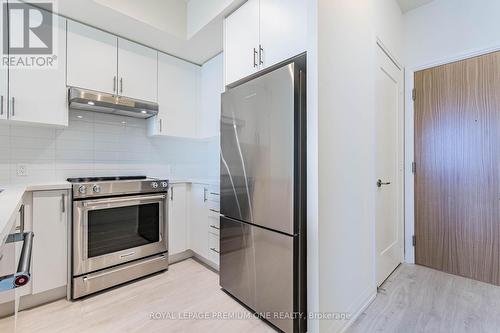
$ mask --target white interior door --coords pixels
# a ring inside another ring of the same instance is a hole
[[[402,202],[402,179],[403,153],[402,149],[403,139],[402,123],[403,97],[402,93],[403,73],[385,53],[382,49],[378,48],[378,64],[376,76],[376,96],[377,100],[376,117],[376,178],[373,185],[377,187],[376,193],[376,272],[377,286],[381,285],[396,267],[402,262],[404,250]]]

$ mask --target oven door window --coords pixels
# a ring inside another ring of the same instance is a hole
[[[159,214],[160,210],[159,203],[151,203],[138,205],[92,210],[88,211],[88,258],[95,257],[149,244],[159,242],[160,236]]]

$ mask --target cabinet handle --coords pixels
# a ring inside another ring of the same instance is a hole
[[[117,81],[116,83],[117,78],[115,75],[113,78],[113,92],[116,92],[117,91],[116,87],[117,89],[116,85]]]
[[[214,225],[210,225],[211,228],[218,230],[220,230],[220,228]]]
[[[258,66],[256,58],[258,53],[256,49],[257,48],[253,48],[253,66],[254,68]]]
[[[123,78],[120,78],[120,93],[123,93]]]
[[[11,112],[11,116],[15,116],[15,99],[16,98],[12,97],[12,105]]]
[[[19,233],[24,233],[25,225],[25,206],[26,205],[22,204],[19,210],[20,218],[20,223],[19,227],[16,227],[16,231]]]
[[[160,134],[162,131],[162,119],[159,120]]]
[[[208,192],[207,188],[204,188],[204,197],[203,198],[205,203],[208,199],[207,198],[207,192]]]
[[[264,63],[262,59],[264,50],[263,51],[262,45],[259,44],[259,65],[263,65]]]
[[[172,186],[171,188],[170,197],[171,201],[173,201],[174,196],[174,192],[173,194],[174,191],[174,189]]]
[[[0,97],[0,115],[3,115],[4,111],[4,97],[2,94]]]
[[[65,213],[66,211],[66,206],[65,208],[66,204],[65,201],[66,201],[65,199],[66,195],[64,194],[63,193],[61,197],[62,207],[62,213]]]
[[[220,254],[220,252],[214,248],[210,248],[210,250],[211,250],[219,254]]]

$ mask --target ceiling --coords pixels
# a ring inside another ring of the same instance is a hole
[[[434,0],[397,0],[400,6],[403,13],[404,13],[413,9],[417,8],[433,1]]]
[[[57,1],[55,11],[67,17],[90,25],[120,36],[200,65],[222,51],[223,27],[223,18],[229,13],[238,7],[245,0],[100,0],[73,0],[69,1]]]

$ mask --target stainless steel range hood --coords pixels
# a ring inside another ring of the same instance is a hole
[[[158,114],[159,107],[157,103],[142,101],[120,96],[72,87],[69,90],[69,107],[72,108],[87,111],[91,111],[126,116],[145,119],[149,118]]]

